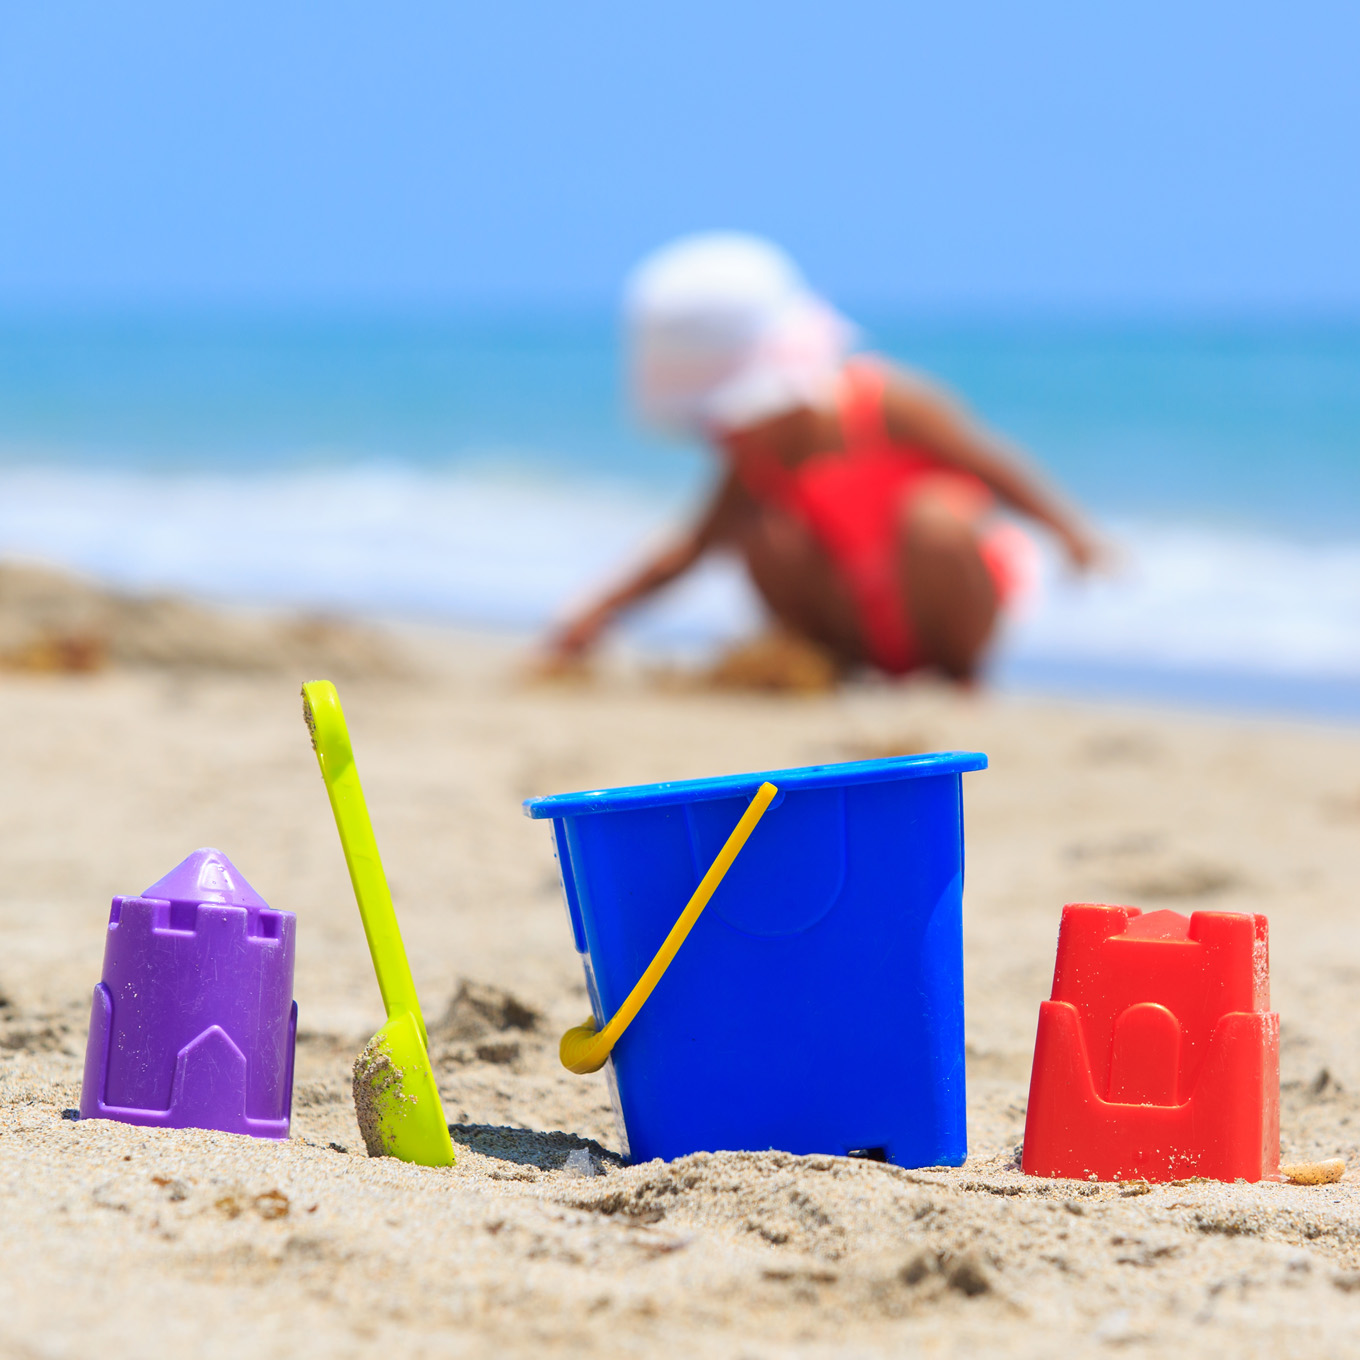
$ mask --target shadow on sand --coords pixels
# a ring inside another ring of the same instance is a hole
[[[572,1153],[581,1151],[593,1158],[597,1166],[621,1167],[624,1163],[621,1157],[593,1140],[562,1131],[540,1131],[515,1127],[480,1124],[450,1124],[450,1133],[455,1143],[489,1158],[546,1171],[563,1169]]]

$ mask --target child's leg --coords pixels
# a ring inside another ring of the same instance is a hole
[[[955,680],[969,682],[975,675],[999,615],[999,599],[994,580],[981,553],[977,507],[942,489],[923,488],[903,502],[897,557],[899,587],[918,664],[936,667]],[[763,507],[742,524],[735,537],[752,582],[775,618],[790,630],[820,644],[845,666],[862,665],[869,659],[859,610],[848,584],[818,540],[798,519],[775,508]]]
[[[739,526],[735,545],[743,556],[751,581],[773,615],[784,627],[819,644],[844,665],[859,665],[866,659],[857,610],[851,594],[820,543],[802,523],[787,513],[771,507],[761,507]]]
[[[995,583],[982,554],[976,511],[944,492],[924,488],[904,502],[899,554],[902,589],[922,664],[933,665],[955,680],[972,681],[996,625],[1000,604]]]

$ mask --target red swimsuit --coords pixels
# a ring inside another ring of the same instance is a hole
[[[736,469],[744,485],[756,499],[782,506],[806,524],[828,553],[855,601],[868,657],[883,671],[900,675],[922,664],[901,585],[899,543],[904,503],[929,485],[979,512],[992,503],[992,494],[979,478],[946,465],[923,449],[892,438],[884,416],[885,371],[874,361],[860,358],[844,365],[839,413],[844,448],[811,456],[790,470],[771,457]],[[1015,527],[1001,524],[984,535],[980,548],[1002,600],[1013,594],[1023,573],[1022,555],[1028,553],[1028,540]]]

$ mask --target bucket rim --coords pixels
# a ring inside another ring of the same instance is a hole
[[[535,820],[637,810],[750,795],[767,779],[778,786],[781,794],[790,790],[837,787],[972,772],[988,768],[988,758],[984,753],[972,751],[949,751],[820,765],[583,791],[525,799],[522,805],[525,815]]]

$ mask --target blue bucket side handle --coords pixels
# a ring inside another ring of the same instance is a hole
[[[578,897],[575,876],[572,865],[564,818],[554,818],[552,823],[554,851],[561,877],[576,950],[581,955],[587,955],[588,951],[585,930]]]
[[[569,1070],[582,1074],[596,1071],[608,1061],[615,1045],[627,1030],[666,973],[716,890],[718,889],[778,792],[774,785],[764,781],[737,822],[648,965],[604,1027],[600,1029],[598,1009],[595,1018],[564,1033],[560,1045],[560,1060]],[[596,992],[591,1001],[599,1000]]]

